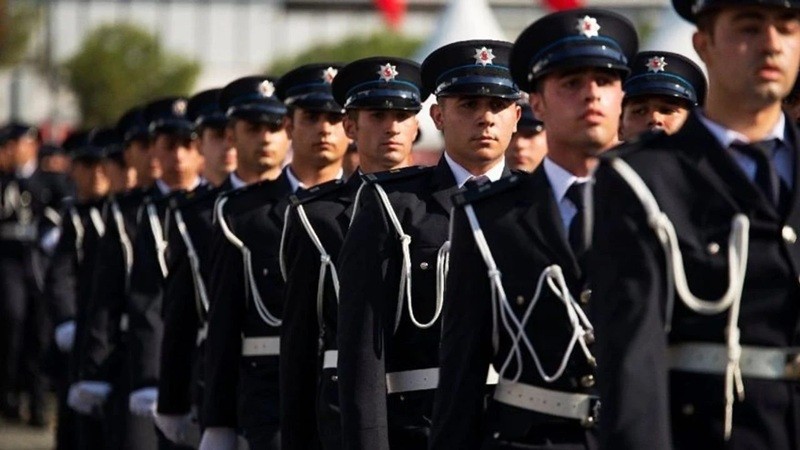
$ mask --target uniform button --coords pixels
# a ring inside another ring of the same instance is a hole
[[[337,382],[338,381],[338,377],[337,375],[333,375],[332,374],[331,379],[333,382]]]
[[[580,293],[579,298],[580,302],[585,305],[589,303],[590,299],[591,299],[592,291],[591,289],[585,289]]]
[[[270,271],[266,268],[265,267],[262,271],[263,276],[267,276],[269,272]]]
[[[500,432],[494,432],[493,434],[493,438],[495,439],[499,439],[500,437]]]
[[[693,404],[686,404],[682,406],[681,411],[683,415],[689,416],[694,414],[694,408]]]
[[[712,255],[714,255],[718,254],[720,249],[720,245],[716,242],[712,242],[708,244],[707,249],[708,253]]]
[[[518,305],[523,305],[525,302],[525,298],[523,295],[519,295],[516,297],[516,301]]]
[[[584,335],[584,340],[586,344],[590,345],[594,343],[595,341],[595,337],[593,331],[587,331]]]
[[[404,401],[405,399],[404,395],[400,395],[399,397],[400,401]]]
[[[794,229],[790,226],[787,225],[782,228],[782,236],[785,242],[789,243],[790,244],[794,244],[797,240],[797,235]]]
[[[424,262],[420,263],[420,269],[425,270],[427,270],[429,268],[429,264],[427,262]]]
[[[582,376],[580,382],[582,387],[586,388],[590,388],[594,386],[595,384],[595,378],[593,375],[589,374],[589,375]]]

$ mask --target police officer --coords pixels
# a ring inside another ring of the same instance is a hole
[[[731,449],[795,449],[800,431],[797,359],[800,283],[797,231],[800,226],[798,187],[798,130],[781,108],[781,99],[791,91],[800,65],[800,3],[714,0],[705,2],[676,1],[672,4],[681,16],[697,25],[692,43],[706,66],[709,86],[703,108],[693,110],[677,134],[651,136],[604,156],[596,173],[593,262],[590,266],[593,283],[593,315],[597,333],[598,383],[603,403],[601,435],[603,448],[650,449],[726,448]]]
[[[528,172],[533,172],[542,161],[547,153],[547,145],[546,134],[543,122],[536,118],[533,114],[527,94],[519,101],[522,112],[521,117],[517,124],[517,131],[513,134],[512,139],[506,151],[506,164],[513,170],[518,170]]]
[[[480,177],[494,182],[507,173],[503,156],[520,115],[516,101],[521,94],[508,73],[508,59],[511,43],[476,39],[443,46],[427,57],[421,66],[422,89],[437,96],[437,104],[430,109],[436,127],[444,132],[445,152],[437,166],[428,168],[417,167],[366,175],[351,225],[339,255],[340,301],[338,315],[338,375],[344,449],[426,448],[434,393],[438,376],[439,316],[441,301],[437,277],[437,256],[447,237],[452,195],[469,180]],[[381,80],[396,80],[398,69],[388,64],[381,68]]]
[[[109,130],[108,140],[103,147],[103,166],[109,181],[109,192],[112,194],[120,195],[134,188],[136,180],[136,169],[126,161],[122,139],[115,127],[114,129]]]
[[[691,109],[702,104],[705,96],[706,86],[705,76],[699,67],[689,59],[679,54],[657,51],[640,52],[631,62],[632,73],[626,80],[623,87],[625,93],[622,118],[620,124],[620,138],[628,141],[643,132],[661,130],[670,135],[683,125]]]
[[[219,225],[211,259],[209,327],[206,349],[205,368],[204,433],[201,449],[232,448],[236,426],[252,448],[280,448],[278,413],[279,388],[278,375],[279,334],[283,289],[278,257],[283,222],[289,193],[341,177],[341,161],[348,143],[342,124],[342,108],[332,98],[330,85],[339,66],[332,64],[311,64],[292,70],[275,83],[267,79],[256,85],[260,96],[250,92],[230,103],[228,113],[251,111],[246,102],[258,97],[281,98],[287,108],[270,103],[259,109],[274,117],[273,135],[282,130],[292,139],[293,161],[281,172],[279,168],[281,161],[267,141],[245,154],[258,164],[271,166],[271,179],[228,193],[218,202],[216,218]],[[251,125],[237,121],[236,126],[246,133]],[[263,130],[254,134],[260,139],[268,137]],[[251,179],[261,174],[251,172],[246,175]],[[288,119],[282,119],[288,107]]]
[[[63,363],[56,378],[59,404],[57,448],[103,448],[102,426],[96,417],[85,416],[81,417],[73,416],[67,407],[67,394],[70,383],[76,381],[81,349],[80,344],[85,333],[86,317],[97,253],[97,246],[105,231],[105,225],[101,214],[103,198],[109,191],[109,182],[102,164],[103,150],[94,137],[99,133],[101,137],[108,130],[94,130],[74,133],[65,140],[64,146],[71,156],[70,172],[75,188],[75,199],[65,209],[62,216],[61,234],[50,261],[44,285],[56,344],[63,356]]]
[[[225,155],[236,155],[235,150],[231,151],[224,133],[228,119],[219,106],[218,98],[222,89],[211,89],[196,94],[188,100],[187,117],[193,122],[200,152],[205,156],[203,173],[217,180],[221,184],[212,190],[198,189],[184,196],[173,197],[170,202],[170,226],[166,233],[172,264],[164,288],[164,336],[162,340],[159,382],[159,397],[155,419],[156,424],[168,439],[176,443],[199,440],[196,423],[201,390],[200,378],[201,346],[205,336],[205,317],[208,309],[207,278],[208,249],[212,233],[213,206],[218,196],[232,188],[231,175],[227,172],[231,165]]]
[[[46,251],[51,251],[54,240],[46,237],[52,236],[60,221],[60,202],[67,194],[67,188],[57,175],[42,171],[37,165],[37,154],[39,146],[39,132],[34,126],[19,122],[6,124],[2,132],[11,172],[3,185],[0,213],[0,331],[0,360],[4,364],[0,380],[0,411],[7,419],[20,419],[19,396],[21,392],[29,393],[30,424],[44,426],[44,376],[41,367],[44,348],[50,342],[51,332],[46,323],[46,310],[42,297],[42,282],[46,265]],[[49,243],[46,250],[40,246],[45,243]]]
[[[78,371],[79,380],[70,387],[69,403],[73,409],[85,413],[96,411],[103,415],[104,440],[108,449],[147,449],[156,447],[156,435],[149,418],[142,418],[129,413],[128,398],[130,391],[130,366],[127,358],[129,341],[128,330],[128,316],[124,312],[125,300],[130,284],[130,272],[133,261],[133,243],[136,239],[138,226],[143,216],[140,212],[146,194],[160,175],[160,166],[150,150],[150,138],[142,107],[133,107],[121,116],[115,127],[122,139],[123,157],[128,167],[132,169],[135,187],[127,192],[110,196],[106,208],[106,231],[97,248],[98,260],[104,262],[96,267],[87,315],[87,331]]]
[[[337,103],[345,106],[344,128],[348,136],[354,140],[360,160],[358,171],[345,182],[337,180],[316,187],[292,197],[293,206],[286,223],[281,252],[286,273],[285,297],[281,331],[281,357],[280,361],[282,445],[283,450],[313,448],[342,449],[338,405],[338,387],[336,381],[336,315],[338,300],[338,278],[333,268],[353,211],[353,201],[361,182],[360,175],[405,167],[418,131],[417,112],[421,109],[422,93],[419,65],[406,59],[387,57],[372,57],[350,63],[339,71],[333,83],[333,92]],[[396,73],[394,79],[384,80],[381,68],[392,67]],[[320,270],[324,264],[322,279]]]
[[[531,176],[514,176],[485,187],[471,189],[456,198],[443,317],[440,377],[433,422],[432,448],[495,449],[530,448],[593,448],[597,399],[593,392],[595,359],[591,350],[591,325],[579,300],[586,283],[583,262],[581,195],[572,195],[585,186],[598,154],[616,145],[622,97],[622,80],[629,70],[626,62],[636,53],[638,40],[632,24],[621,15],[598,9],[579,9],[548,15],[530,25],[518,38],[511,53],[511,74],[522,89],[529,90],[533,111],[547,126],[548,155]],[[490,363],[499,374],[500,380],[485,410],[482,389]]]
[[[161,176],[145,198],[142,214],[144,219],[140,224],[136,240],[133,244],[133,263],[130,275],[130,288],[125,307],[129,320],[131,374],[132,390],[128,400],[131,413],[152,418],[158,394],[157,390],[161,342],[163,334],[163,284],[171,266],[166,240],[168,198],[172,195],[176,195],[196,189],[204,182],[199,175],[202,161],[198,148],[194,127],[187,115],[187,99],[180,97],[167,97],[150,103],[143,109],[144,118],[148,122],[154,155],[160,162]],[[172,448],[160,435],[160,448]]]

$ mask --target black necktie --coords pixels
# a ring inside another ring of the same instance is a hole
[[[774,153],[778,142],[775,138],[769,140],[759,141],[748,144],[733,144],[731,147],[750,157],[756,164],[756,171],[754,181],[755,185],[763,192],[765,196],[774,206],[779,207],[781,200],[781,181],[777,172],[773,159]]]
[[[568,228],[568,240],[575,256],[578,257],[582,255],[586,248],[586,243],[584,237],[584,194],[587,182],[574,182],[567,190],[565,196],[568,199],[575,205],[577,211]]]
[[[489,182],[489,178],[485,175],[478,176],[472,176],[464,182],[464,188],[470,189],[477,188]]]

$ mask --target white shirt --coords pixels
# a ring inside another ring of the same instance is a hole
[[[455,179],[458,188],[462,188],[466,182],[475,176],[453,160],[445,150],[444,157]],[[499,180],[502,176],[505,166],[505,159],[501,158],[498,163],[487,171],[483,176],[487,177],[492,182]]]
[[[755,179],[757,164],[751,157],[739,151],[731,150],[731,144],[747,144],[751,142],[746,136],[734,130],[729,129],[705,117],[700,110],[697,116],[724,149],[728,149],[730,154],[747,177],[751,180]],[[776,139],[780,142],[772,159],[778,174],[787,186],[793,186],[793,164],[791,152],[785,140],[786,119],[784,114],[780,114],[779,119],[771,131],[765,136],[764,140]]]
[[[297,178],[293,172],[290,166],[286,166],[285,171],[288,180],[290,184],[291,189],[294,194],[299,188],[305,189],[309,188]],[[342,179],[344,175],[343,169],[340,169],[338,175],[337,173],[336,179]]]
[[[549,157],[545,157],[544,162],[544,169],[553,192],[562,220],[564,230],[568,230],[571,222],[577,213],[577,206],[565,196],[567,191],[575,182],[589,182],[592,177],[579,177],[566,170],[554,162]]]
[[[231,172],[229,176],[230,176],[230,182],[232,186],[233,189],[238,189],[243,187],[247,184],[233,172]]]
[[[163,196],[164,195],[168,194],[173,190],[164,182],[160,178],[155,181],[156,186]],[[191,191],[198,187],[202,182],[202,178],[198,176],[192,184],[186,191]]]

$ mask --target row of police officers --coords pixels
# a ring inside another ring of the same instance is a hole
[[[58,213],[13,171],[3,181],[3,306],[17,308],[38,285],[54,326],[54,339],[66,362],[59,382],[59,448],[342,449],[796,449],[800,444],[800,254],[796,229],[800,226],[799,139],[794,119],[781,109],[800,68],[800,3],[774,0],[672,0],[677,13],[698,26],[692,39],[709,77],[682,55],[659,51],[639,52],[637,33],[628,18],[603,9],[576,9],[546,15],[527,27],[514,43],[476,39],[439,47],[420,64],[382,55],[345,64],[321,63],[301,66],[279,78],[251,75],[194,96],[159,99],[125,113],[115,128],[75,136],[70,144],[78,195]],[[435,166],[412,166],[411,148],[419,132],[416,116],[429,94],[437,99],[429,112],[444,141],[444,153]],[[18,317],[3,332],[16,361],[37,355],[19,347]],[[122,181],[103,187],[96,167],[116,161]],[[360,164],[346,179],[341,162],[353,142]],[[38,201],[29,222],[7,200],[25,203],[24,193]],[[2,386],[10,393],[19,369],[7,364]],[[521,148],[538,135],[545,138],[547,151]],[[5,141],[21,139],[7,127]]]

